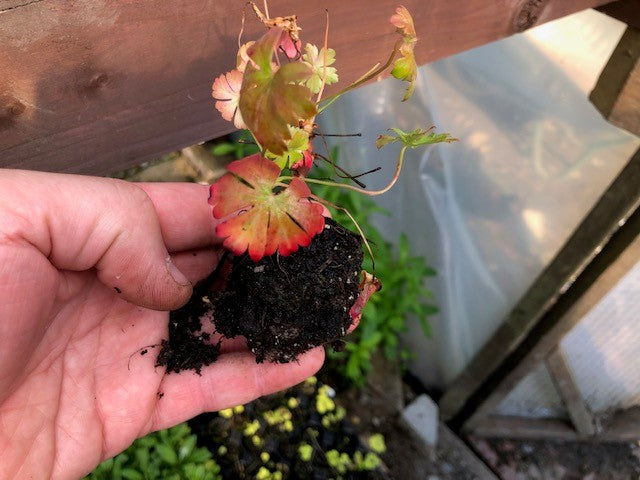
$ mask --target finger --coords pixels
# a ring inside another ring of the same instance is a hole
[[[203,412],[214,411],[250,402],[258,397],[290,387],[313,375],[320,367],[324,360],[324,349],[319,347],[299,357],[299,363],[276,364],[268,363],[256,364],[254,355],[239,352],[222,355],[216,363],[202,370],[202,376],[192,373],[183,373],[179,375],[165,375],[160,388],[163,395],[156,405],[149,431],[164,429],[189,419]]]
[[[0,171],[0,203],[2,210],[0,217],[0,232],[17,243],[33,244],[58,270],[84,271],[95,268],[100,281],[129,301],[148,308],[160,310],[174,309],[186,302],[191,294],[192,285],[172,262],[164,243],[154,205],[144,191],[133,184],[113,179],[13,170]]]
[[[209,187],[192,183],[139,183],[138,186],[145,191],[153,203],[157,212],[163,237],[167,246],[170,251],[186,250],[221,244],[221,240],[215,236],[215,221],[208,203]]]
[[[222,251],[217,248],[202,248],[202,249],[173,253],[171,257],[175,266],[194,284],[210,275],[216,267],[222,255]]]

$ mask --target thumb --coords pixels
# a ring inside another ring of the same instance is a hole
[[[15,205],[14,210],[20,210],[14,218],[31,220],[20,229],[25,239],[38,248],[58,270],[84,271],[95,269],[98,279],[122,298],[143,307],[160,310],[176,309],[188,300],[192,291],[191,284],[172,262],[163,239],[157,214],[152,202],[143,190],[133,184],[113,179],[18,171],[7,171],[0,191],[0,204],[4,201],[5,193],[9,205]]]

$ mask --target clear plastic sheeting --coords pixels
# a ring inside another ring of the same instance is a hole
[[[370,188],[382,187],[392,175],[399,147],[391,145],[378,152],[373,145],[377,135],[393,125],[405,130],[433,125],[458,137],[461,141],[408,152],[402,178],[396,188],[378,199],[393,215],[375,220],[391,241],[403,231],[408,234],[416,254],[424,255],[439,275],[428,285],[434,290],[441,312],[432,318],[433,334],[430,340],[423,339],[417,324],[405,339],[415,356],[411,369],[429,385],[444,387],[458,375],[552,258],[639,145],[637,138],[608,124],[588,101],[588,94],[623,31],[622,24],[594,11],[586,11],[495,43],[421,67],[417,89],[410,102],[400,103],[406,84],[390,79],[353,91],[321,115],[321,128],[327,133],[363,132],[364,141],[346,139],[333,142],[340,145],[340,159],[354,174],[381,165],[385,172],[364,178]],[[428,32],[421,33],[419,41],[428,42]]]
[[[554,385],[548,370],[544,364],[540,363],[533,371],[533,372],[523,379],[501,403],[498,407],[495,412],[500,415],[511,416],[522,416],[532,418],[568,418],[568,414],[564,404]]]
[[[637,362],[640,357],[640,330],[637,325],[640,314],[640,261],[615,286],[580,322],[563,340],[561,344],[583,398],[591,411],[599,413],[629,408],[640,404],[640,369]]]

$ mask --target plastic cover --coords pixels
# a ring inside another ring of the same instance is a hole
[[[355,173],[382,165],[385,172],[365,177],[370,188],[384,186],[393,173],[398,147],[392,145],[378,152],[373,145],[377,135],[392,126],[408,129],[433,125],[458,137],[461,141],[408,152],[402,177],[396,188],[378,199],[393,215],[377,218],[375,223],[392,241],[403,231],[408,234],[416,254],[424,255],[439,275],[430,283],[441,311],[432,318],[433,338],[425,340],[416,324],[405,340],[415,355],[411,369],[428,385],[444,387],[451,382],[494,331],[638,147],[638,138],[607,123],[588,101],[588,94],[624,29],[620,23],[594,11],[584,11],[513,37],[421,67],[415,95],[409,102],[400,103],[406,84],[390,79],[351,92],[320,116],[321,128],[327,133],[363,132],[364,141],[347,139],[331,142],[340,145],[340,161]],[[419,41],[428,42],[428,31]]]

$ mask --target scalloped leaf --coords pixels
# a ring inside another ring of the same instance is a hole
[[[289,185],[279,191],[274,191],[280,170],[276,164],[257,153],[243,159],[232,162],[227,168],[228,172],[211,186],[209,202],[213,207],[213,216],[221,221],[216,228],[216,234],[224,239],[224,246],[238,256],[248,250],[249,255],[254,262],[277,251],[282,255],[288,255],[296,251],[299,246],[308,246],[313,237],[324,229],[323,207],[309,199],[311,193],[307,185],[298,178],[292,179]]]
[[[307,43],[305,46],[305,52],[302,56],[302,60],[312,68],[314,74],[306,81],[306,85],[315,95],[319,92],[322,86],[323,79],[326,73],[326,86],[338,82],[339,78],[335,67],[330,67],[335,61],[335,50],[330,48],[326,50],[326,55],[324,46],[318,52],[318,47],[312,44]],[[325,56],[326,58],[326,66],[325,63]]]
[[[303,129],[295,127],[290,127],[291,138],[287,142],[287,149],[280,155],[274,155],[268,151],[266,155],[278,165],[281,170],[285,168],[293,168],[294,165],[298,165],[301,161],[305,159],[305,154],[310,148],[309,134]]]
[[[302,62],[287,63],[276,69],[272,64],[274,49],[283,32],[282,28],[272,28],[262,38],[249,48],[248,52],[252,61],[246,64],[239,102],[239,108],[245,123],[261,145],[276,155],[281,155],[287,148],[286,143],[291,137],[289,126],[297,127],[300,121],[312,118],[316,113],[316,105],[311,99],[312,94],[308,87],[299,84],[306,82],[314,72],[310,67]]]
[[[419,128],[406,132],[398,128],[391,128],[387,130],[395,133],[395,135],[389,135],[385,134],[379,135],[375,143],[377,148],[381,148],[391,143],[398,142],[409,148],[415,148],[419,146],[444,142],[449,143],[459,140],[453,137],[448,133],[437,133],[433,132],[435,127],[431,127],[426,130]]]
[[[237,70],[233,70],[229,72],[221,75],[214,80],[212,87],[212,97],[217,100],[215,106],[220,112],[223,118],[228,121],[233,121],[235,127],[239,129],[245,129],[246,127],[238,107],[239,98],[243,75],[241,71]]]
[[[417,66],[414,53],[414,47],[417,41],[417,37],[412,17],[408,10],[403,6],[399,6],[396,10],[395,14],[391,16],[390,21],[396,28],[396,30],[403,38],[403,43],[398,50],[401,55],[394,63],[391,75],[398,79],[411,82],[402,100],[405,101],[410,98],[414,90],[417,77]]]

